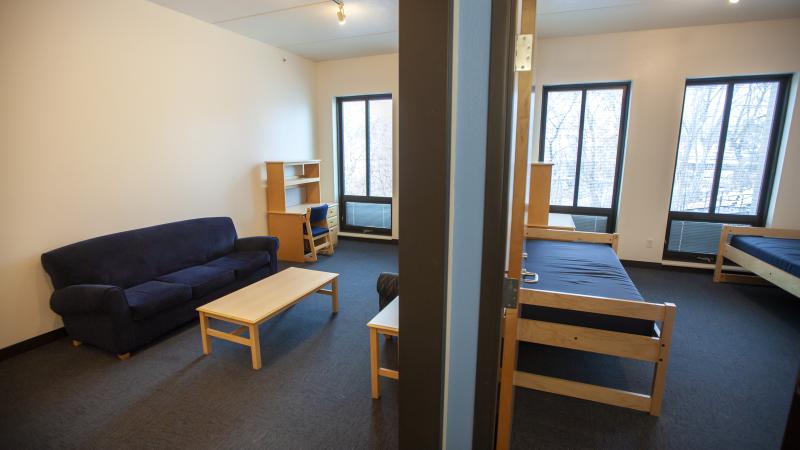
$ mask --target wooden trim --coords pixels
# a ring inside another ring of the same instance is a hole
[[[396,380],[399,380],[399,372],[396,370],[389,369],[383,368],[379,368],[378,371],[378,375],[384,377]]]
[[[572,231],[537,228],[527,228],[525,234],[528,239],[538,239],[571,242],[600,243],[610,245],[616,250],[615,246],[618,246],[618,234]]]
[[[649,413],[654,416],[659,416],[663,399],[666,376],[666,372],[668,365],[676,311],[676,305],[669,303],[665,303],[666,314],[660,332],[660,348],[659,357],[656,364],[653,382],[651,390],[652,399],[650,406]]]
[[[514,375],[514,384],[517,386],[586,400],[648,412],[651,406],[651,399],[648,395],[599,386],[517,371]]]
[[[795,276],[734,247],[727,243],[724,249],[724,257],[729,259],[766,280],[794,295],[800,297],[800,277]],[[728,281],[753,283],[752,279],[745,278],[741,275],[721,274],[719,281]]]
[[[743,226],[736,227],[727,225],[723,228],[729,228],[729,234],[734,235],[755,236],[779,238],[792,239],[800,239],[800,230],[760,227],[741,227]]]
[[[756,275],[721,273],[719,279],[720,282],[728,282],[742,284],[748,284],[766,286],[771,286],[772,284],[760,277]]]
[[[516,72],[516,105],[514,159],[511,198],[510,231],[508,257],[508,277],[514,280],[519,280],[522,274],[523,256],[526,232],[525,221],[525,200],[527,184],[528,158],[530,139],[531,99],[534,86],[534,57],[536,30],[536,16],[537,0],[519,0],[517,36],[528,35],[532,38],[531,48],[530,69]],[[506,308],[503,334],[504,338],[500,382],[497,429],[495,448],[499,450],[506,450],[510,449],[514,396],[513,373],[517,364],[517,320],[519,308]]]
[[[728,242],[728,238],[732,227],[727,225],[722,228],[715,265],[713,279],[714,282],[721,282],[722,268],[725,257],[725,248]]]
[[[518,340],[527,342],[621,357],[652,362],[656,362],[660,355],[660,342],[659,338],[643,336],[634,334],[609,331],[599,329],[533,320],[520,319],[518,326]]]
[[[645,302],[575,294],[521,288],[519,292],[519,303],[523,304],[563,309],[625,317],[647,320],[660,321],[664,320],[665,314],[665,305]]]

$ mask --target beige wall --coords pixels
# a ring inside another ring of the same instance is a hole
[[[543,85],[609,81],[632,81],[627,145],[624,165],[618,227],[621,237],[620,254],[623,259],[657,262],[661,261],[676,153],[684,85],[686,78],[779,73],[795,73],[800,71],[800,19],[760,22],[545,39],[539,39],[536,56],[536,92],[541,93]],[[794,114],[787,129],[788,136],[784,150],[783,174],[777,187],[772,226],[800,228],[800,176],[800,115]],[[538,155],[538,120],[535,125],[534,154]],[[536,117],[540,117],[541,95],[538,95]],[[791,97],[790,109],[796,108],[796,97]],[[652,248],[645,246],[648,238],[654,241]]]
[[[49,310],[50,283],[38,260],[44,251],[93,236],[170,221],[203,216],[232,216],[241,236],[266,233],[262,162],[267,159],[313,157],[313,63],[143,0],[4,0],[0,5],[0,195],[2,249],[0,259],[0,348],[60,327],[60,319]]]
[[[398,163],[399,133],[398,129],[399,81],[399,63],[398,54],[374,56],[322,62],[316,64],[316,131],[317,157],[322,160],[322,192],[323,200],[332,201],[337,199],[336,190],[337,186],[335,164],[336,159],[335,130],[335,98],[341,96],[387,93],[391,93],[393,98],[393,140],[394,144],[393,189],[393,238],[398,239],[399,207],[398,184],[399,180]]]

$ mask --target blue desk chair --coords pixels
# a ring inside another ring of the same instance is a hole
[[[323,250],[322,254],[332,255],[334,249],[327,222],[327,218],[328,204],[323,204],[316,207],[308,208],[303,226],[304,240],[308,245],[308,251],[305,255],[305,260],[310,262],[317,261],[317,252]],[[325,240],[320,244],[315,243],[319,240]]]

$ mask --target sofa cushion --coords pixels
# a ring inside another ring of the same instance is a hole
[[[192,295],[192,289],[189,285],[169,283],[160,281],[149,281],[124,290],[125,296],[134,320],[141,320],[152,316],[159,312],[181,304],[189,300]]]
[[[245,278],[257,270],[270,264],[270,254],[265,251],[242,251],[240,252],[234,252],[205,264],[206,266],[233,270],[237,279]]]
[[[192,298],[199,298],[234,281],[235,277],[233,270],[217,267],[212,267],[201,265],[189,267],[166,275],[158,277],[157,280],[170,283],[183,284],[192,287]]]

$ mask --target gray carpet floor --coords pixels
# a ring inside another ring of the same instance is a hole
[[[202,356],[197,322],[191,323],[121,363],[114,356],[85,345],[74,349],[67,338],[0,362],[0,448],[127,448],[191,449],[257,448],[286,449],[397,448],[397,388],[395,380],[382,380],[382,399],[373,402],[370,395],[368,321],[377,313],[378,305],[375,284],[380,271],[397,271],[397,245],[343,241],[332,257],[321,256],[319,262],[304,267],[340,273],[340,314],[332,316],[329,296],[314,295],[260,327],[263,365],[260,371],[251,370],[249,348],[215,339],[211,356]],[[396,356],[394,342],[387,342],[384,363],[391,368]]]
[[[261,326],[263,370],[252,371],[247,348],[216,339],[211,356],[202,358],[197,323],[189,324],[123,362],[88,346],[73,349],[65,338],[0,363],[0,448],[271,448],[282,449],[397,448],[397,382],[383,379],[381,401],[370,399],[368,333],[365,323],[377,312],[376,278],[380,271],[397,269],[397,246],[344,240],[334,256],[307,267],[341,273],[340,314],[331,316],[328,296],[314,296]],[[662,416],[658,419],[639,412],[522,389],[516,393],[513,444],[514,449],[548,448],[779,449],[800,358],[800,301],[776,288],[712,284],[710,274],[634,267],[628,271],[646,299],[676,302],[678,314]],[[520,367],[531,369],[546,366],[572,378],[646,392],[652,371],[650,365],[582,354],[562,354],[533,346],[520,348]],[[385,364],[391,367],[396,357],[393,342],[383,343]]]
[[[622,449],[780,449],[800,360],[800,300],[777,288],[713,283],[711,273],[628,267],[628,272],[644,297],[651,301],[671,301],[678,306],[662,413],[659,419],[636,411],[517,388],[512,439],[514,448],[568,449],[597,448]],[[527,370],[556,373],[566,378],[647,393],[653,370],[652,364],[578,352],[562,351],[525,344],[520,350],[520,366]]]

